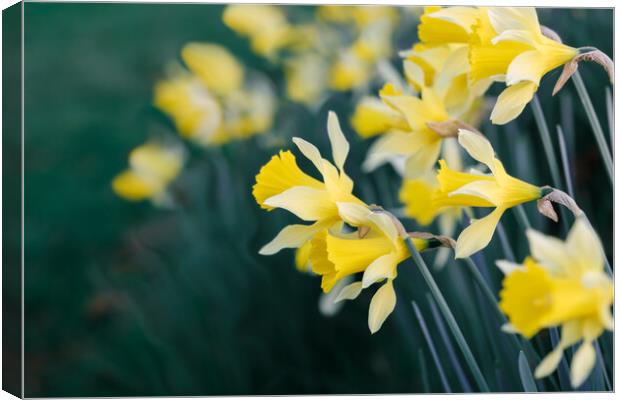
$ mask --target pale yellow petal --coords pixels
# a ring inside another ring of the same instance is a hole
[[[395,278],[396,272],[396,266],[398,262],[398,258],[393,252],[382,256],[373,261],[364,272],[362,282],[362,287],[366,288],[378,281],[385,279],[391,279]]]
[[[555,371],[561,360],[563,355],[563,348],[558,345],[558,346],[545,356],[541,362],[539,363],[534,372],[535,379],[541,379],[549,375]]]
[[[493,171],[495,166],[495,152],[490,142],[483,135],[463,129],[459,129],[458,138],[459,143],[468,153],[474,159],[486,165]]]
[[[575,388],[580,387],[590,374],[594,366],[596,359],[596,353],[592,343],[585,340],[575,353],[571,363],[571,371],[570,375],[571,379],[571,385]]]
[[[337,202],[338,213],[343,220],[349,224],[357,227],[363,225],[368,224],[369,220],[368,218],[371,213],[367,206],[360,204],[356,203],[342,202]]]
[[[499,96],[491,114],[490,118],[493,124],[497,124],[502,125],[507,123],[519,116],[525,107],[531,100],[538,87],[536,83],[528,81],[524,81],[511,86],[505,89]]]
[[[181,54],[184,61],[190,70],[200,77],[200,78],[209,89],[215,92],[224,94],[229,93],[239,88],[243,82],[244,74],[243,67],[237,60],[228,50],[221,46],[207,43],[189,43],[183,47]]]
[[[423,144],[412,134],[396,131],[387,133],[378,138],[371,146],[368,151],[365,159],[362,165],[363,172],[370,172],[387,162],[395,158],[401,158],[417,152]]]
[[[563,241],[554,237],[545,235],[532,229],[527,229],[526,234],[529,244],[531,255],[552,274],[556,276],[565,276],[573,263],[569,254],[567,247]]]
[[[504,275],[508,275],[517,270],[520,270],[524,267],[520,264],[512,262],[505,260],[496,260],[496,265],[501,271]]]
[[[297,137],[293,137],[292,140],[297,146],[300,151],[307,159],[311,161],[320,173],[323,174],[323,159],[317,147],[305,140],[301,138]]]
[[[455,258],[465,258],[482,249],[487,246],[491,239],[498,223],[505,210],[502,208],[498,207],[486,216],[473,222],[466,228],[462,231],[457,240],[455,252]]]
[[[408,82],[413,83],[417,87],[423,87],[425,84],[425,74],[422,68],[418,64],[414,62],[406,59],[403,63],[403,67],[405,76]]]
[[[337,214],[337,210],[327,191],[304,186],[297,186],[264,200],[264,204],[270,207],[286,209],[301,219],[307,221],[315,221],[323,219],[332,218]]]
[[[396,303],[396,295],[393,286],[392,281],[389,280],[376,292],[371,301],[369,309],[368,321],[368,325],[371,332],[373,334],[379,330],[387,318],[394,310]]]
[[[535,50],[527,51],[517,56],[509,65],[506,76],[506,85],[510,86],[523,81],[528,81],[539,85],[541,79],[545,72],[545,64],[540,62],[542,56],[540,52]]]
[[[327,293],[321,293],[319,300],[319,310],[321,314],[327,317],[331,317],[337,314],[343,306],[344,304],[338,301],[338,295],[342,292],[343,288],[347,287],[352,280],[352,277],[349,276],[339,280],[331,291]]]
[[[344,300],[352,300],[358,297],[362,290],[362,282],[358,281],[350,284],[342,288],[338,295],[334,301],[336,302],[340,302]]]
[[[288,225],[279,232],[273,240],[261,248],[258,254],[265,255],[272,255],[285,248],[297,248],[301,246],[320,230],[325,228],[324,224],[316,223],[312,225]]]
[[[394,222],[391,217],[384,213],[371,213],[368,217],[369,221],[371,221],[392,243],[396,243],[398,240],[398,231],[396,227]]]
[[[342,131],[337,116],[333,111],[329,111],[328,115],[327,130],[332,149],[333,161],[340,171],[342,170],[349,151],[349,144]]]
[[[531,7],[492,7],[488,9],[488,16],[493,27],[498,34],[502,33],[503,31],[515,29],[535,32],[539,32],[540,28],[535,8]]]
[[[578,264],[583,270],[594,271],[602,271],[604,264],[604,254],[601,242],[596,233],[592,228],[587,220],[583,217],[579,217],[575,221],[566,239],[566,246],[574,263]]]
[[[449,193],[447,197],[452,197],[461,195],[474,196],[486,200],[493,205],[498,206],[501,204],[501,189],[496,182],[485,180],[478,180],[465,184],[456,190]]]
[[[415,178],[428,173],[435,165],[438,159],[441,148],[441,140],[432,141],[424,143],[414,152],[407,158],[405,166],[405,175],[409,178]]]

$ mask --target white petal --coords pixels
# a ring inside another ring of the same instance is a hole
[[[520,264],[512,262],[505,260],[497,260],[496,262],[496,266],[500,269],[505,276],[509,275],[516,270],[524,269],[522,268],[524,267]]]
[[[494,167],[495,153],[493,148],[488,140],[480,134],[463,129],[459,129],[458,138],[459,143],[469,154],[473,158],[486,165],[492,170]]]
[[[373,261],[366,269],[364,272],[362,282],[362,287],[366,288],[378,281],[387,278],[392,280],[395,276],[397,259],[393,253],[390,253],[382,256]]]
[[[579,387],[586,379],[590,374],[596,360],[596,353],[592,343],[588,341],[584,341],[574,355],[571,364],[571,385],[575,388]]]
[[[311,161],[320,173],[323,174],[323,160],[319,150],[312,144],[301,138],[297,137],[293,137],[293,141],[297,146],[300,151],[307,159]]]
[[[296,186],[281,193],[271,197],[265,200],[263,204],[276,208],[286,209],[303,220],[310,221],[316,221],[333,215],[335,208],[327,191],[304,186]]]
[[[349,144],[342,131],[337,116],[333,111],[329,111],[328,116],[327,130],[332,149],[333,160],[340,171],[342,170],[349,151]]]
[[[336,302],[340,302],[344,300],[352,300],[358,297],[362,290],[362,282],[358,281],[350,284],[346,286],[340,291],[338,295],[334,301]],[[330,293],[335,291],[332,290]]]
[[[372,212],[364,205],[355,203],[343,202],[337,202],[336,205],[337,205],[339,214],[342,219],[349,224],[355,226],[368,225],[369,221],[369,216]]]
[[[373,334],[379,330],[386,319],[393,311],[396,304],[396,295],[393,286],[392,281],[388,281],[376,292],[371,301],[369,309],[368,321],[368,325],[371,332]]]
[[[491,239],[498,223],[505,209],[498,207],[488,215],[471,223],[467,228],[462,231],[457,240],[455,252],[455,258],[465,258],[487,246]]]
[[[284,248],[297,248],[301,246],[320,230],[325,228],[324,224],[317,223],[312,225],[288,225],[279,232],[273,240],[260,249],[259,254],[264,255],[272,255]]]
[[[578,217],[575,221],[567,237],[566,246],[569,250],[574,262],[579,263],[582,267],[592,271],[602,271],[604,264],[604,254],[600,240],[598,236],[584,217]]]

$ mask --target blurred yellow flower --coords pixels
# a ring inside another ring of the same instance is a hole
[[[167,200],[165,191],[170,182],[175,179],[181,170],[185,159],[185,153],[182,147],[176,143],[168,143],[151,141],[132,150],[129,156],[129,168],[115,177],[112,182],[112,188],[117,195],[127,200],[136,201],[151,199],[154,203],[163,205]]]
[[[523,265],[513,264],[499,260],[498,265],[506,275],[501,293],[500,307],[508,316],[512,329],[529,339],[542,329],[557,326],[562,327],[562,337],[556,348],[544,358],[535,370],[535,376],[540,379],[550,374],[557,368],[565,349],[582,340],[582,343],[574,354],[571,365],[571,383],[573,387],[579,387],[589,375],[595,363],[596,355],[593,342],[605,329],[612,330],[614,322],[610,310],[614,297],[613,281],[604,271],[604,253],[599,239],[584,217],[578,217],[575,222],[565,242],[532,230],[527,232],[532,257],[526,258]]]
[[[339,223],[341,219],[336,202],[345,202],[364,204],[352,194],[353,182],[344,171],[344,165],[349,149],[349,145],[340,128],[336,114],[330,111],[328,118],[327,128],[332,150],[332,154],[335,165],[324,159],[314,145],[300,138],[292,138],[302,154],[312,162],[322,177],[322,182],[304,173],[297,165],[293,154],[289,151],[282,151],[261,168],[253,188],[253,195],[259,205],[266,210],[277,208],[285,209],[306,221],[314,221],[313,225],[291,225],[286,227],[269,243],[260,250],[260,254],[268,255],[273,254],[284,248],[298,248],[320,231]]]
[[[222,16],[224,24],[239,34],[248,37],[253,51],[268,58],[273,58],[278,51],[294,43],[298,40],[295,29],[289,24],[281,7],[273,5],[243,4],[227,5]]]
[[[272,125],[275,112],[275,95],[269,83],[261,76],[254,74],[246,76],[243,66],[224,48],[216,45],[199,43],[191,43],[183,47],[182,56],[191,71],[187,71],[178,66],[168,78],[157,83],[154,90],[154,105],[171,117],[179,133],[184,137],[206,146],[221,144],[234,139],[240,139],[267,131]]]
[[[285,61],[284,70],[286,81],[286,89],[287,95],[291,100],[308,105],[313,105],[318,103],[325,94],[328,82],[327,79],[329,65],[323,56],[317,53],[311,52],[304,52]]]
[[[395,7],[375,6],[356,6],[334,5],[319,6],[317,14],[320,18],[326,21],[340,23],[353,23],[357,28],[361,30],[377,21],[385,20],[395,25],[399,19],[399,15],[398,11]]]
[[[480,18],[477,34],[472,42],[470,54],[471,69],[474,80],[497,75],[502,75],[499,79],[505,80],[507,87],[500,95],[491,115],[492,122],[496,124],[505,124],[518,116],[529,102],[538,88],[541,78],[548,72],[568,62],[579,54],[579,50],[562,44],[543,35],[538,20],[535,8],[527,7],[494,7],[488,9],[488,17]]]
[[[515,178],[507,174],[500,160],[495,157],[494,151],[488,140],[481,135],[473,132],[461,129],[459,132],[458,141],[471,157],[487,166],[491,172],[490,176],[480,173],[467,173],[456,171],[448,167],[444,160],[440,160],[440,167],[437,176],[441,189],[434,198],[435,207],[457,206],[466,207],[496,207],[491,213],[480,219],[473,221],[459,236],[456,244],[455,253],[456,258],[464,258],[484,248],[490,241],[500,219],[506,209],[527,202],[539,199],[541,195],[541,188]]]

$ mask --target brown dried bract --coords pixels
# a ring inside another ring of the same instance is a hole
[[[537,208],[540,213],[556,222],[558,221],[558,216],[553,207],[552,203],[556,203],[566,207],[577,217],[583,215],[583,211],[578,206],[572,197],[560,190],[549,187],[542,188],[551,191],[537,202]]]
[[[555,85],[552,95],[554,95],[559,92],[571,76],[577,71],[579,62],[588,61],[594,62],[602,66],[608,74],[611,83],[613,84],[614,80],[614,63],[607,55],[599,50],[593,50],[576,56],[565,65],[562,72]]]
[[[436,235],[426,232],[408,232],[408,236],[415,239],[434,240],[438,242],[442,247],[446,247],[452,249],[454,249],[456,245],[456,241],[450,237],[442,235]]]

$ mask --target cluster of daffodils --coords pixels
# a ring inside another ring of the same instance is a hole
[[[319,6],[312,20],[292,24],[282,8],[269,5],[229,5],[223,15],[223,22],[238,34],[248,38],[253,51],[282,66],[286,80],[286,94],[291,100],[310,106],[315,106],[325,99],[329,91],[345,91],[358,89],[368,84],[377,75],[378,67],[381,61],[389,58],[393,52],[393,35],[400,18],[400,13],[397,8],[374,6]]]
[[[269,211],[278,208],[287,210],[310,224],[298,224],[286,226],[275,238],[259,251],[264,255],[271,255],[285,248],[304,249],[312,271],[321,277],[321,288],[328,293],[340,282],[356,274],[363,273],[361,280],[353,282],[339,288],[336,301],[356,298],[362,290],[376,283],[381,283],[370,304],[368,323],[371,332],[377,332],[396,305],[396,297],[392,282],[397,277],[397,267],[409,254],[403,240],[409,235],[402,230],[391,215],[377,207],[367,205],[353,194],[353,182],[344,170],[344,164],[349,151],[349,144],[341,130],[336,115],[330,111],[327,128],[332,150],[333,164],[323,158],[315,146],[300,138],[292,139],[299,151],[313,164],[322,179],[317,179],[303,172],[298,166],[294,155],[289,151],[282,151],[261,168],[253,188],[253,195],[259,205]],[[437,240],[414,238],[413,243],[420,252],[442,244]]]
[[[292,139],[301,153],[313,163],[322,179],[318,180],[299,170],[292,153],[284,151],[272,158],[258,173],[253,192],[256,201],[265,209],[283,208],[311,224],[287,226],[259,252],[268,256],[284,248],[297,248],[296,264],[320,276],[323,292],[338,291],[331,297],[337,301],[356,298],[362,290],[376,283],[381,283],[370,304],[368,323],[372,334],[379,329],[397,303],[393,283],[397,275],[397,266],[411,255],[405,243],[411,239],[419,251],[442,246],[454,248],[454,258],[465,258],[483,249],[490,243],[501,217],[509,208],[536,201],[539,206],[564,197],[559,203],[567,206],[566,197],[551,195],[556,189],[532,184],[511,176],[497,157],[489,140],[476,129],[484,114],[485,93],[495,81],[506,85],[493,107],[490,118],[494,124],[504,124],[518,117],[537,90],[542,77],[554,68],[566,65],[555,91],[561,87],[582,57],[581,50],[564,45],[552,31],[539,25],[535,8],[427,7],[421,18],[418,33],[420,42],[402,53],[404,78],[387,82],[376,97],[366,96],[359,101],[350,120],[352,127],[363,138],[376,137],[361,168],[369,172],[388,162],[404,177],[399,196],[404,205],[404,215],[427,227],[437,218],[442,235],[454,235],[463,216],[468,214],[470,222],[458,235],[456,242],[429,234],[413,237],[393,215],[374,205],[368,205],[352,194],[354,184],[343,169],[349,147],[332,112],[328,119],[328,130],[335,165],[325,160],[314,146],[299,138]],[[566,243],[534,231],[527,232],[532,254],[520,265],[501,261],[497,263],[505,274],[500,305],[510,321],[505,329],[530,338],[544,328],[562,326],[562,338],[559,344],[537,367],[535,374],[538,379],[551,374],[560,362],[564,349],[582,340],[572,360],[571,382],[574,387],[580,386],[591,372],[596,358],[593,342],[605,329],[614,329],[610,307],[613,302],[613,282],[603,270],[604,254],[599,240],[580,210]],[[352,18],[339,8],[321,10],[322,17],[343,20]],[[475,162],[469,169],[464,168],[466,154]]]
[[[168,79],[157,82],[154,89],[154,103],[157,108],[170,117],[179,135],[183,138],[202,146],[214,146],[266,132],[271,128],[276,110],[276,100],[274,91],[269,81],[258,73],[250,72],[224,47],[209,43],[187,43],[180,53],[186,68],[176,64],[170,66]],[[167,190],[168,185],[180,174],[187,155],[180,141],[170,138],[164,140],[153,140],[134,149],[129,156],[130,168],[113,179],[112,187],[117,195],[131,201],[150,199],[158,206],[173,205]]]

